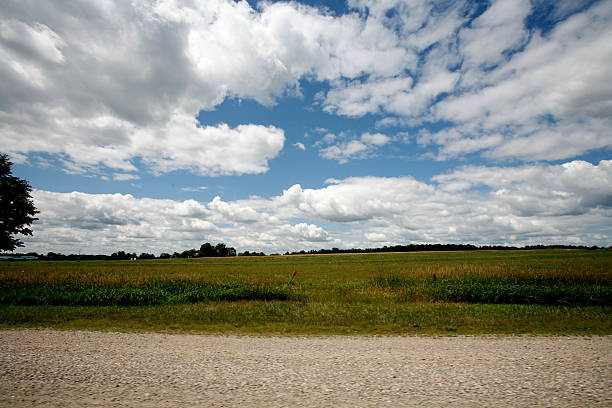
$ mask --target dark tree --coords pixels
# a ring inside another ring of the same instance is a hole
[[[207,257],[216,256],[216,252],[214,247],[209,243],[206,243],[202,244],[199,251],[198,256],[203,257]]]
[[[227,247],[224,243],[218,243],[215,247],[215,255],[221,257],[225,257],[229,255],[229,251]]]
[[[155,255],[153,254],[146,253],[142,252],[138,257],[138,259],[155,259]]]
[[[202,244],[198,252],[197,256],[202,257],[221,257],[236,256],[236,252],[235,248],[228,247],[223,243],[219,243],[214,246],[208,242],[203,244]]]
[[[38,213],[30,196],[31,188],[27,181],[13,176],[11,172],[12,168],[12,163],[6,154],[0,154],[0,250],[5,250],[12,251],[17,247],[23,247],[23,242],[13,236],[17,234],[28,235],[32,236],[32,231],[29,227],[37,218],[33,217]]]
[[[182,252],[180,255],[181,258],[193,258],[198,257],[198,251],[195,249],[190,249]]]
[[[131,254],[128,254],[124,251],[120,250],[120,251],[113,253],[110,255],[110,259],[115,260],[126,260],[130,259]]]

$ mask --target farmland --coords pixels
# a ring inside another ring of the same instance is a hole
[[[43,327],[130,331],[306,335],[313,334],[612,334],[612,250],[545,250],[541,251],[492,251],[245,257],[120,261],[51,261],[5,262],[0,265],[0,327]],[[292,281],[292,271],[298,272]]]

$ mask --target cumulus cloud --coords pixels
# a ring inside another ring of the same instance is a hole
[[[325,96],[323,106],[326,111],[348,116],[362,116],[366,114],[393,114],[409,118],[424,115],[438,97],[454,90],[460,77],[456,69],[463,59],[457,50],[457,33],[468,20],[466,10],[470,8],[470,2],[418,1],[395,0],[383,1],[357,0],[348,2],[352,7],[394,29],[400,43],[404,48],[413,52],[419,57],[418,64],[406,65],[403,73],[391,76],[371,75],[356,81],[337,82]]]
[[[198,127],[195,117],[199,109],[212,107],[221,100],[227,90],[205,82],[195,70],[187,52],[190,45],[190,26],[185,22],[163,18],[151,5],[125,2],[79,2],[78,7],[58,3],[41,6],[36,2],[7,1],[0,6],[3,17],[0,26],[0,55],[5,63],[0,68],[0,94],[0,150],[11,152],[41,152],[61,154],[67,159],[66,167],[84,171],[100,166],[126,171],[136,171],[133,158],[141,158],[155,173],[186,169],[198,174],[210,175],[260,173],[267,170],[267,161],[282,149],[284,138],[282,130],[272,127],[245,125],[232,129],[222,124],[215,127]],[[164,1],[155,5],[163,8]]]
[[[434,156],[441,160],[469,154],[480,154],[489,159],[557,160],[574,157],[594,149],[609,148],[612,144],[610,133],[612,97],[612,74],[608,68],[612,62],[612,47],[606,39],[611,36],[612,6],[611,2],[554,2],[518,0],[499,0],[493,2],[478,16],[476,7],[469,2],[411,2],[400,0],[377,2],[366,0],[354,0],[351,5],[395,27],[402,45],[420,54],[421,62],[418,67],[400,75],[382,77],[376,76],[338,84],[326,94],[323,105],[325,110],[348,116],[361,116],[374,113],[396,115],[384,119],[380,124],[415,126],[427,122],[441,123],[443,129],[433,135],[427,134],[418,139],[422,146],[437,149]],[[556,23],[549,32],[527,26],[532,13],[543,14],[545,8],[551,23]]]
[[[320,150],[321,157],[332,160],[336,160],[342,164],[346,163],[353,158],[365,158],[369,149],[367,145],[357,140],[351,140],[351,141],[344,143],[327,147]]]
[[[340,180],[328,180],[333,184],[321,189],[304,189],[299,185],[295,185],[286,190],[275,200],[281,205],[286,205],[293,209],[298,211],[295,215],[335,222],[347,222],[371,220],[380,217],[392,216],[401,212],[408,201],[430,196],[436,194],[435,189],[431,186],[417,181],[411,177],[390,178],[372,177],[357,177]]]
[[[256,11],[246,2],[213,1],[180,4],[174,1],[140,2],[113,1],[40,4],[35,1],[8,0],[0,5],[0,95],[0,149],[13,154],[40,152],[63,155],[72,166],[84,169],[101,166],[124,171],[135,171],[134,158],[142,158],[155,173],[183,169],[206,175],[260,173],[267,170],[267,160],[278,155],[284,137],[278,128],[249,125],[233,130],[222,127],[199,128],[194,118],[201,109],[213,109],[227,97],[251,98],[265,105],[272,105],[283,94],[299,94],[299,80],[303,77],[325,82],[364,75],[395,76],[417,61],[414,53],[401,46],[393,31],[380,22],[351,14],[335,17],[314,8],[292,3],[261,3]],[[184,155],[187,150],[195,153],[193,160]]]
[[[612,89],[608,85],[612,79],[607,68],[612,61],[612,47],[602,39],[612,35],[609,23],[612,19],[612,7],[609,3],[603,2],[583,13],[577,14],[561,23],[546,35],[535,32],[525,49],[513,55],[512,59],[483,76],[482,82],[472,90],[446,99],[434,107],[437,118],[458,123],[457,130],[465,135],[486,141],[478,151],[491,158],[511,158],[556,160],[575,156],[593,149],[609,147],[612,143],[609,130],[612,101]],[[436,138],[436,143],[441,144],[441,156],[452,156],[456,140],[446,143],[443,134]],[[489,138],[494,134],[499,135],[494,142]]]
[[[302,238],[307,241],[314,242],[320,242],[329,240],[329,233],[322,228],[318,226],[312,224],[302,223],[291,226],[291,230],[296,234]]]
[[[120,194],[57,193],[38,190],[33,191],[34,202],[41,212],[34,226],[34,237],[25,237],[26,250],[71,252],[80,247],[89,252],[112,252],[120,248],[132,251],[171,251],[195,247],[204,242],[225,242],[239,249],[278,252],[313,248],[318,243],[324,247],[367,247],[377,243],[386,244],[436,242],[524,245],[538,243],[580,244],[609,246],[612,221],[612,160],[595,164],[576,160],[559,165],[533,165],[514,168],[469,166],[435,176],[430,184],[408,177],[357,177],[330,181],[327,187],[312,189],[293,185],[277,196],[224,202],[219,196],[206,203],[191,200],[181,201],[141,198]]]
[[[136,180],[140,178],[140,176],[134,174],[124,173],[116,173],[114,174],[113,175],[113,179],[119,181]]]
[[[393,242],[472,242],[476,243],[597,242],[607,245],[612,213],[612,161],[602,161],[597,166],[579,160],[556,166],[546,165],[512,168],[486,167],[467,167],[434,178],[435,184],[426,184],[409,177],[395,178],[364,177],[330,181],[334,184],[322,189],[303,189],[300,185],[293,186],[274,199],[280,206],[292,209],[292,215],[326,222],[347,223],[354,226],[353,234],[363,230],[366,240]],[[479,189],[483,184],[489,188]]]
[[[218,215],[217,220],[224,221],[222,220],[238,223],[253,223],[263,219],[263,215],[260,214],[249,205],[241,205],[239,202],[235,203],[224,202],[218,195],[208,204],[208,208]]]
[[[531,5],[529,0],[498,0],[493,2],[488,9],[471,23],[470,27],[461,31],[459,37],[461,44],[461,52],[464,58],[464,65],[469,68],[488,67],[496,65],[505,60],[504,52],[512,51],[524,44],[528,36],[528,32],[523,21],[531,13]]]
[[[320,149],[320,156],[326,159],[335,160],[342,164],[344,164],[353,159],[362,159],[372,157],[377,149],[391,142],[392,138],[384,134],[378,133],[373,134],[366,132],[358,139],[346,140],[338,143],[338,140],[346,139],[346,134],[342,133],[339,137],[333,134],[327,134],[316,144],[320,146],[331,143],[336,143]]]
[[[365,132],[361,137],[361,141],[368,144],[376,146],[382,146],[390,142],[391,138],[389,136],[379,133],[375,133],[373,134]]]
[[[502,168],[498,167],[466,166],[447,174],[435,176],[434,180],[438,182],[444,190],[451,191],[467,190],[479,186],[489,187],[498,199],[506,204],[515,213],[521,216],[583,214],[597,208],[612,209],[612,161],[608,160],[595,165],[582,161],[575,161],[556,166],[526,166]]]
[[[354,81],[346,83],[339,83],[331,90],[326,95],[324,102],[324,110],[328,112],[336,113],[347,116],[355,117],[362,116],[369,113],[379,113],[384,110],[394,103],[406,93],[410,91],[413,80],[409,77],[399,77],[395,78],[387,78],[374,80],[360,81]]]
[[[206,219],[211,213],[203,204],[190,200],[181,202],[146,198],[136,198],[130,195],[114,194],[59,193],[37,190],[33,190],[33,197],[37,207],[41,209],[40,220],[37,224],[37,232],[33,243],[41,251],[62,251],[66,253],[73,252],[80,248],[87,252],[97,252],[108,253],[121,249],[133,251],[147,251],[167,249],[181,248],[191,241],[215,234],[217,227]]]
[[[293,215],[336,222],[387,220],[401,219],[416,230],[428,230],[445,221],[450,228],[454,222],[459,225],[471,222],[462,218],[468,216],[477,219],[484,215],[488,218],[495,216],[504,219],[513,213],[517,220],[534,215],[556,217],[570,214],[577,215],[594,213],[609,214],[612,207],[612,161],[601,161],[597,166],[580,160],[555,166],[545,165],[510,168],[475,166],[461,168],[448,174],[439,175],[432,178],[437,184],[427,184],[408,177],[393,178],[363,177],[329,181],[331,185],[321,189],[304,189],[298,185],[293,186],[275,199],[280,205],[297,210]],[[415,221],[420,217],[427,221],[419,226]],[[490,187],[485,192],[477,188],[483,185]],[[534,205],[531,209],[526,208],[526,203]]]
[[[123,172],[136,171],[135,164],[141,157],[154,173],[181,169],[208,175],[259,173],[266,171],[269,158],[276,157],[282,147],[281,129],[248,127],[238,130],[199,128],[195,118],[200,110],[212,110],[228,97],[249,98],[269,106],[285,95],[300,95],[300,80],[328,83],[329,91],[322,93],[319,102],[325,112],[353,117],[375,114],[413,125],[434,122],[455,127],[458,133],[450,140],[444,132],[432,135],[420,145],[437,148],[440,160],[472,153],[495,159],[516,158],[527,160],[565,159],[593,149],[611,147],[612,87],[611,66],[612,6],[611,2],[551,2],[519,0],[496,0],[483,9],[468,1],[350,0],[351,11],[340,16],[293,2],[260,2],[255,10],[245,1],[172,2],[79,1],[42,4],[32,0],[5,0],[0,7],[0,149],[17,156],[33,152],[59,154],[72,167],[87,171],[100,166]],[[527,25],[531,15],[548,6],[553,29],[543,32]],[[197,160],[185,158],[185,147],[195,148]],[[363,151],[356,141],[339,150]],[[219,142],[223,149],[204,143],[211,139]],[[230,158],[233,151],[239,150],[239,163]],[[343,157],[334,147],[327,155]]]
[[[154,171],[162,173],[187,168],[196,174],[208,175],[247,174],[265,173],[268,169],[268,161],[277,156],[284,144],[284,131],[272,126],[250,125],[241,125],[231,129],[226,123],[216,126],[196,127],[195,119],[184,117],[173,117],[170,123],[161,130],[162,137],[152,132],[141,132],[133,143],[134,154],[138,154]]]
[[[386,235],[383,233],[370,232],[372,233],[364,233],[364,236],[367,240],[375,242],[382,242],[386,241]]]

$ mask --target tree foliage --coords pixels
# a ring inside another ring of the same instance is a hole
[[[32,236],[32,231],[29,227],[37,218],[33,217],[39,212],[35,207],[30,194],[31,188],[27,181],[16,177],[12,176],[12,163],[6,154],[0,154],[0,250],[5,250],[12,251],[17,247],[23,247],[23,242],[13,236],[17,234]]]
[[[223,243],[219,243],[214,246],[208,242],[201,245],[200,249],[195,256],[204,257],[219,257],[236,256],[236,251],[233,247],[228,247]]]

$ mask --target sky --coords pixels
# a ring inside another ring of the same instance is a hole
[[[0,151],[12,157],[14,175],[29,181],[39,218],[20,252],[111,253],[118,250],[159,254],[199,247],[203,242],[222,242],[237,249],[269,253],[326,248],[367,248],[416,243],[460,243],[521,246],[535,244],[612,245],[612,6],[611,0],[377,0],[244,1],[214,0],[76,0],[72,1],[4,0],[0,4]]]

